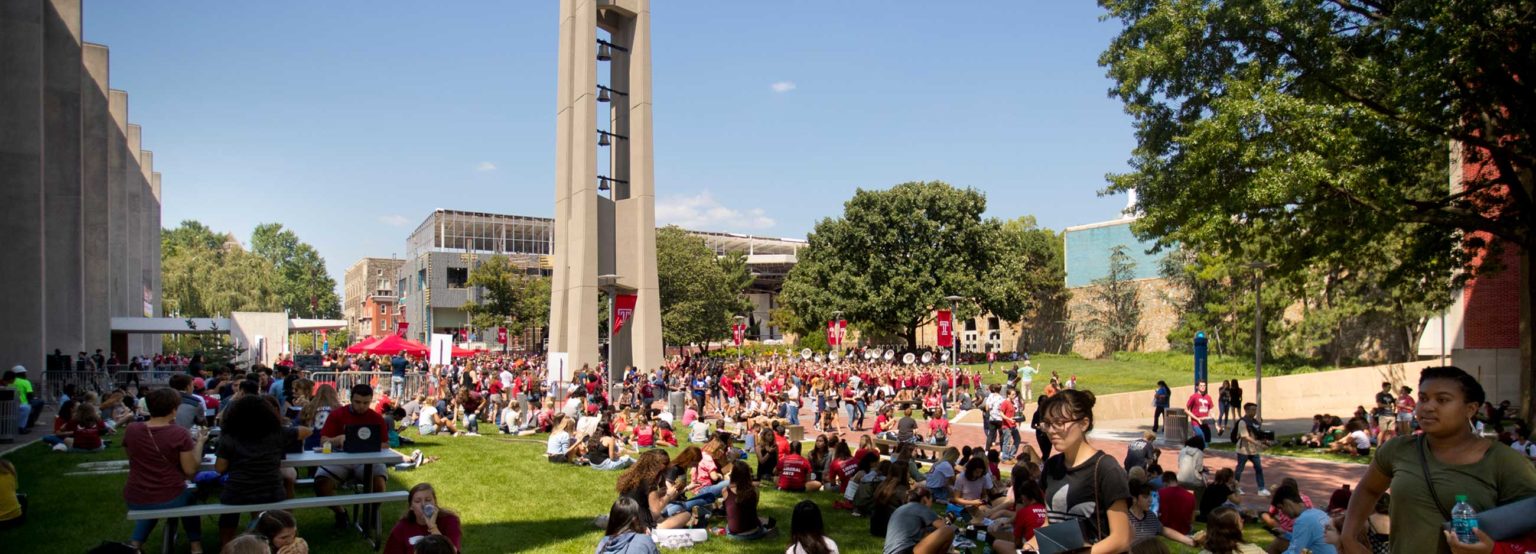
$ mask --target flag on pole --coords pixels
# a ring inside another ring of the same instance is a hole
[[[939,310],[936,317],[937,337],[938,346],[948,348],[953,346],[953,328],[952,313],[948,310]]]
[[[612,330],[612,334],[617,335],[620,331],[625,323],[632,317],[638,295],[632,294],[618,294],[614,296],[614,318]]]

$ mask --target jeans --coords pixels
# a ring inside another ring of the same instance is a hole
[[[985,446],[986,449],[991,449],[993,445],[998,439],[999,425],[987,418],[984,422]]]
[[[1152,424],[1152,430],[1155,434],[1159,429],[1159,421],[1162,420],[1166,407],[1162,406],[1154,406],[1154,414]]]
[[[851,402],[844,405],[847,416],[846,422],[849,427],[853,429],[856,414],[857,412],[857,406]]]
[[[33,410],[31,404],[19,404],[19,415],[18,422],[20,423],[18,431],[21,432],[26,432],[30,430],[30,416]]]
[[[163,503],[153,504],[140,504],[128,503],[127,507],[131,510],[149,510],[175,508],[191,505],[194,499],[194,491],[186,490],[174,499]],[[132,535],[132,541],[139,544],[146,542],[154,528],[158,520],[150,519],[136,521]],[[199,517],[190,516],[180,518],[188,539],[192,542],[197,542],[201,540],[201,521]]]
[[[1008,428],[1003,428],[999,430],[999,434],[1000,460],[1013,460],[1016,456],[1019,446],[1020,438],[1020,434],[1016,426]]]
[[[619,470],[627,468],[633,464],[635,460],[626,455],[616,459],[610,458],[599,464],[588,466],[593,469],[600,470]]]
[[[863,428],[863,424],[866,414],[866,404],[864,400],[860,400],[856,403],[857,411],[857,421],[859,428]]]
[[[799,417],[800,407],[798,403],[799,402],[792,401],[783,403],[783,412],[784,416],[788,421],[790,425],[800,425]]]
[[[699,489],[693,497],[683,501],[675,501],[667,505],[664,510],[665,516],[669,517],[676,514],[690,511],[696,507],[706,507],[712,505],[722,494],[728,482],[722,480],[721,482]]]
[[[1247,462],[1251,460],[1253,465],[1257,485],[1260,490],[1265,489],[1265,482],[1259,455],[1255,454],[1251,455],[1237,454],[1237,465],[1235,474],[1236,482],[1240,485],[1243,470]]]
[[[465,415],[465,431],[468,432],[478,433],[479,426],[478,425],[478,416],[474,415]]]
[[[1222,427],[1226,426],[1228,422],[1228,415],[1231,408],[1229,400],[1221,400],[1219,403],[1219,413],[1217,421],[1217,424]]]
[[[403,376],[391,376],[391,383],[390,396],[397,401],[401,401],[403,393],[405,380]]]

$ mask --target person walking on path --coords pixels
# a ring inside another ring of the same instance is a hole
[[[1202,381],[1196,384],[1196,391],[1187,399],[1186,406],[1192,429],[1198,427],[1202,434],[1202,438],[1208,443],[1212,440],[1212,426],[1215,422],[1211,417],[1211,413],[1215,406],[1207,391],[1208,386],[1206,382]]]
[[[1159,423],[1170,404],[1171,390],[1165,381],[1159,380],[1157,383],[1157,388],[1154,392],[1153,404],[1154,412],[1152,423],[1152,432],[1159,432]]]
[[[1254,469],[1258,494],[1263,497],[1272,494],[1266,488],[1260,456],[1268,445],[1267,441],[1262,440],[1260,436],[1260,423],[1257,416],[1257,405],[1253,403],[1248,403],[1243,406],[1243,416],[1236,422],[1233,436],[1236,443],[1235,447],[1237,462],[1235,481],[1239,490],[1241,490],[1242,473],[1247,463],[1251,461]]]

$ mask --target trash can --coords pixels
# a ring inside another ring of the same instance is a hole
[[[1191,430],[1187,411],[1183,408],[1170,408],[1164,411],[1164,420],[1162,444],[1176,448],[1181,448],[1191,435]]]
[[[8,387],[0,387],[0,442],[11,443],[16,440],[20,423],[20,406],[16,389]]]

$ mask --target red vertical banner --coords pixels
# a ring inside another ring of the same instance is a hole
[[[837,323],[835,320],[829,320],[827,324],[827,330],[826,334],[827,338],[827,342],[829,346],[837,346],[839,343],[839,337]]]
[[[734,344],[739,347],[743,344],[746,327],[746,324],[734,324],[732,327]]]
[[[939,310],[936,317],[937,337],[938,346],[945,348],[953,347],[954,342],[952,314],[949,310]]]
[[[612,329],[612,334],[618,334],[626,322],[632,317],[637,298],[637,295],[631,294],[618,294],[614,296],[614,319]]]
[[[406,336],[409,324],[406,322],[402,321],[398,322],[396,336],[403,338]]]
[[[845,338],[846,340],[848,322],[845,320],[837,320],[837,345],[841,347],[845,344]]]
[[[507,344],[508,337],[507,336],[507,329],[504,327],[498,327],[497,332],[497,342],[504,345]]]
[[[460,342],[467,342],[469,335],[467,328],[464,328],[459,331],[460,338]]]

